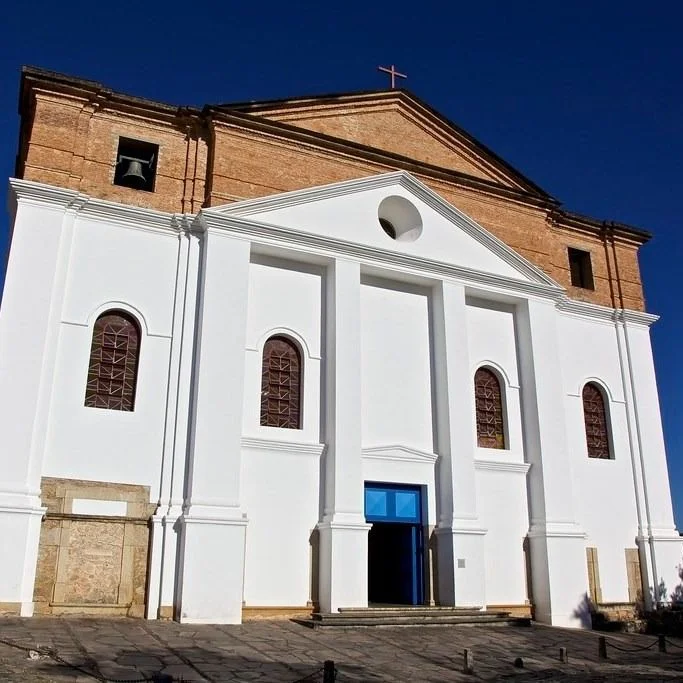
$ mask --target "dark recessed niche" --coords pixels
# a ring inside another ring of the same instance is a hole
[[[159,146],[155,144],[128,138],[120,137],[117,153],[114,180],[114,184],[134,189],[153,192],[155,187],[156,168]]]
[[[396,231],[392,223],[388,219],[380,217],[379,222],[382,228],[387,235],[393,239],[396,239]]]
[[[591,290],[595,290],[592,269],[591,256],[590,252],[573,248],[568,248],[568,258],[570,269],[570,276],[572,286],[578,287]]]

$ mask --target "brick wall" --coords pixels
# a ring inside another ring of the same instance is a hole
[[[22,139],[17,172],[26,179],[79,190],[92,196],[172,212],[194,212],[204,207],[408,168],[414,175],[564,286],[573,298],[609,306],[643,310],[644,304],[636,251],[643,240],[620,231],[605,231],[596,221],[564,220],[556,204],[520,190],[520,180],[486,158],[474,158],[472,148],[436,128],[428,131],[427,118],[403,116],[395,106],[356,111],[336,108],[336,116],[274,111],[271,119],[287,121],[291,125],[249,125],[244,116],[263,122],[270,114],[259,111],[239,117],[170,107],[110,93],[97,84],[34,74],[24,78],[22,90]],[[145,192],[112,184],[119,136],[149,141],[159,145],[155,192]],[[567,247],[590,251],[595,284],[594,291],[571,287]],[[391,153],[371,153],[354,145],[333,144],[318,131]],[[305,139],[293,132],[295,127],[308,129]],[[433,164],[444,167],[443,174],[436,171]],[[410,163],[397,154],[417,160]]]

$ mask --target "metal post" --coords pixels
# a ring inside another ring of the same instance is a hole
[[[474,673],[473,661],[473,657],[472,653],[469,649],[465,649],[463,653],[463,673],[470,674]]]
[[[568,659],[567,658],[567,648],[565,647],[560,647],[559,654],[559,658],[561,663],[567,663]]]
[[[606,638],[603,636],[599,636],[599,644],[598,653],[599,659],[607,659],[607,653]]]
[[[660,634],[658,637],[658,651],[661,653],[666,653],[666,640],[665,635]]]
[[[336,675],[334,661],[330,660],[325,660],[323,667],[323,683],[334,683]]]

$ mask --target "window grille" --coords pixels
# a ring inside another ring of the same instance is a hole
[[[603,394],[595,384],[589,383],[584,386],[582,394],[588,457],[610,459],[610,453],[607,417]]]
[[[477,430],[477,442],[479,447],[505,449],[505,441],[503,411],[500,383],[495,373],[485,368],[481,368],[476,371],[474,380],[475,388],[476,420]]]
[[[300,392],[301,376],[301,363],[299,350],[294,343],[283,337],[276,336],[269,338],[264,347],[262,370],[260,425],[292,429],[300,429],[301,407],[301,396]]]
[[[95,322],[92,340],[84,406],[115,410],[132,411],[134,406],[138,364],[140,334],[138,326],[134,319],[119,311],[103,313]]]

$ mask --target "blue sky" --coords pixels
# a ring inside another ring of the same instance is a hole
[[[347,1],[343,3],[206,2],[47,2],[39,0],[30,3],[9,3],[4,7],[0,51],[0,178],[13,174],[18,132],[17,99],[20,65],[30,64],[103,82],[116,90],[176,104],[240,101],[383,88],[388,80],[375,67],[392,63],[409,76],[405,87],[460,125],[574,211],[644,227],[655,237],[640,253],[648,310],[663,316],[652,331],[676,517],[683,528],[683,366],[680,361],[683,320],[677,286],[683,255],[683,227],[679,211],[683,173],[683,2],[578,1],[567,3],[517,1],[513,3]],[[0,250],[7,247],[7,216],[0,216]]]

